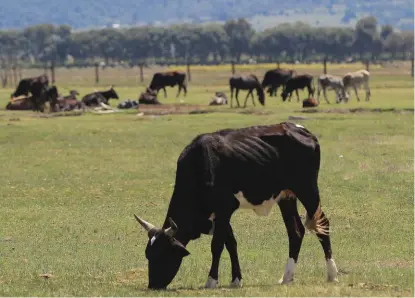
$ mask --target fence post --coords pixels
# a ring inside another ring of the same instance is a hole
[[[55,84],[55,63],[53,59],[51,62],[50,70],[51,72],[52,84]]]
[[[97,63],[95,63],[95,82],[96,84],[99,83],[99,64]]]
[[[190,65],[191,64],[187,63],[187,70],[188,82],[192,81],[191,80],[191,78]]]
[[[235,74],[235,63],[233,60],[231,63],[232,74]]]
[[[22,68],[20,65],[18,69],[19,71],[18,72],[19,76],[19,80],[22,80]]]
[[[44,65],[44,74],[47,75],[48,73],[48,69],[47,62],[45,62]]]
[[[411,61],[411,76],[414,77],[414,57],[412,54]]]
[[[366,70],[369,71],[369,65],[370,63],[368,58],[365,63],[366,67]]]
[[[143,64],[141,63],[139,64],[140,72],[140,82],[143,82],[144,81],[143,72]]]
[[[13,65],[12,69],[13,73],[13,79],[14,85],[16,88],[17,84],[17,70],[16,65]]]
[[[324,74],[327,74],[327,58],[325,57],[323,61],[323,70]]]

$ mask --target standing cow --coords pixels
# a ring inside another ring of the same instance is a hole
[[[179,88],[177,93],[176,98],[180,95],[181,90],[183,89],[185,97],[187,93],[187,88],[186,75],[184,72],[174,71],[169,72],[158,72],[154,74],[151,82],[149,86],[150,89],[156,91],[157,95],[160,89],[163,89],[165,97],[167,97],[167,93],[165,87],[168,86],[173,87],[177,85]]]
[[[343,99],[348,99],[348,95],[345,90],[342,78],[337,76],[326,74],[324,74],[319,76],[318,80],[318,84],[317,99],[319,103],[319,100],[321,91],[323,91],[323,94],[325,99],[327,103],[330,103],[327,97],[326,90],[330,90],[331,89],[335,91],[336,95],[336,102],[338,103]]]
[[[366,97],[365,100],[368,101],[370,100],[371,92],[370,94],[369,81],[370,75],[369,71],[365,70],[359,70],[359,71],[347,73],[343,78],[343,83],[346,90],[346,93],[349,88],[353,88],[355,92],[357,100],[360,101],[357,90],[359,88],[363,85],[365,89],[366,93]],[[347,96],[346,101],[348,100],[349,96]]]
[[[206,288],[215,288],[218,282],[219,261],[224,247],[229,251],[232,271],[231,285],[238,287],[242,279],[237,250],[237,245],[230,222],[233,213],[240,208],[252,209],[257,215],[267,216],[274,204],[278,204],[287,230],[289,242],[289,254],[284,273],[280,283],[292,283],[305,230],[297,210],[297,198],[306,209],[305,226],[316,234],[321,243],[325,256],[329,281],[337,281],[337,268],[332,256],[329,228],[329,221],[321,208],[318,184],[318,177],[320,165],[320,146],[316,137],[302,126],[285,122],[275,125],[250,127],[239,129],[226,129],[197,136],[183,151],[178,158],[175,185],[165,220],[161,230],[135,215],[136,219],[147,232],[149,238],[145,253],[148,263],[149,289],[163,289],[169,285],[179,270],[183,257],[189,255],[186,245],[192,240],[199,238],[201,234],[213,234],[211,245],[212,261]]]
[[[298,75],[291,78],[287,81],[284,89],[281,95],[284,102],[288,97],[289,101],[290,101],[292,94],[293,90],[294,91],[296,92],[298,103],[300,100],[298,92],[298,89],[302,89],[307,88],[308,92],[308,97],[313,96],[314,94],[314,89],[312,85],[313,81],[313,76],[308,74],[304,74],[302,75]]]
[[[296,71],[291,69],[282,69],[278,68],[276,69],[270,70],[265,73],[263,80],[261,84],[263,89],[267,89],[265,88],[269,86],[269,95],[272,96],[277,96],[277,90],[281,85],[284,90],[285,85],[288,80],[296,75]]]

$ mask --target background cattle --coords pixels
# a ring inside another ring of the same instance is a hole
[[[156,91],[157,95],[159,91],[161,89],[165,90],[164,91],[165,98],[167,97],[167,93],[165,87],[168,86],[173,87],[177,85],[179,88],[177,93],[176,98],[180,95],[182,88],[184,92],[185,97],[187,93],[187,88],[186,75],[184,72],[174,71],[169,72],[158,72],[154,74],[149,86],[150,89]]]
[[[371,96],[369,85],[369,81],[370,75],[369,71],[365,70],[358,70],[360,71],[351,72],[347,73],[343,78],[343,83],[346,90],[346,93],[349,88],[353,88],[355,92],[357,100],[360,101],[360,98],[359,98],[357,89],[361,87],[363,85],[364,88],[366,92],[366,96],[365,100],[368,101],[370,100],[370,94]],[[349,96],[347,96],[346,101],[348,100]]]
[[[321,91],[323,91],[323,94],[325,99],[327,103],[330,103],[327,97],[326,90],[334,90],[336,95],[336,101],[337,103],[341,101],[342,99],[346,99],[348,96],[346,93],[343,82],[343,78],[336,76],[327,74],[323,74],[318,77],[318,83],[317,100],[319,101]]]
[[[268,91],[270,96],[277,96],[277,91],[280,86],[284,89],[285,85],[288,80],[296,75],[296,71],[291,69],[282,69],[278,68],[276,69],[270,70],[265,73],[263,80],[261,84],[264,90],[268,87]]]
[[[314,89],[312,84],[313,82],[313,76],[308,74],[303,74],[301,75],[297,75],[291,78],[287,81],[284,89],[281,95],[284,102],[288,97],[289,101],[290,101],[292,94],[293,91],[295,91],[297,96],[297,101],[301,101],[300,100],[298,92],[298,89],[302,89],[307,88],[308,92],[308,97],[313,96],[314,94]]]
[[[161,230],[137,216],[136,219],[148,234],[148,241],[145,253],[148,260],[149,289],[165,289],[176,275],[185,256],[189,255],[186,246],[190,241],[199,238],[201,234],[213,234],[211,245],[212,261],[206,288],[215,288],[218,282],[219,261],[224,247],[228,250],[230,256],[232,272],[231,286],[238,287],[242,278],[237,249],[237,245],[231,225],[231,218],[236,209],[251,209],[258,215],[267,216],[274,204],[278,204],[288,233],[289,251],[286,268],[280,283],[285,284],[293,281],[297,262],[305,230],[297,210],[297,199],[301,202],[306,211],[305,227],[316,233],[324,252],[326,261],[328,281],[336,281],[338,271],[332,256],[329,228],[329,221],[321,208],[318,184],[318,177],[320,166],[320,146],[316,137],[302,126],[286,122],[275,125],[251,127],[239,129],[226,129],[197,136],[181,153],[177,162],[176,181],[165,220]]]
[[[119,99],[119,97],[112,85],[109,90],[105,91],[98,91],[86,95],[82,98],[82,102],[87,106],[100,106],[100,103],[105,103],[103,104],[108,105],[110,99]]]
[[[234,89],[236,89],[235,98],[236,98],[237,106],[240,107],[240,104],[238,98],[239,90],[249,90],[245,100],[244,107],[245,109],[249,95],[251,95],[252,101],[255,107],[255,102],[254,97],[252,93],[254,89],[257,91],[258,99],[261,105],[265,105],[265,96],[261,85],[258,79],[255,75],[251,74],[246,76],[240,75],[233,75],[229,80],[230,89],[231,93],[231,102],[230,106],[233,107],[233,95]]]

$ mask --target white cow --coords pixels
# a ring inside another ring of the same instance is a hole
[[[336,102],[338,103],[343,99],[347,100],[348,96],[345,91],[345,87],[344,86],[342,77],[327,74],[323,74],[318,77],[318,84],[317,101],[320,102],[319,99],[321,91],[322,89],[324,97],[327,103],[330,103],[327,97],[326,90],[334,90],[336,94]]]
[[[343,83],[346,90],[347,95],[346,102],[349,98],[347,90],[352,87],[355,91],[356,96],[358,101],[360,101],[357,90],[359,88],[363,85],[365,89],[366,93],[366,101],[370,101],[370,95],[369,81],[370,75],[369,71],[365,70],[359,70],[359,71],[347,73],[343,78]]]

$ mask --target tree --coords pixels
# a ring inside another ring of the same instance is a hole
[[[235,58],[237,62],[240,62],[242,53],[250,53],[250,44],[255,32],[254,31],[250,23],[245,20],[246,19],[240,18],[242,19],[227,21],[224,26],[224,29],[227,34],[229,38],[229,44],[230,54]]]

